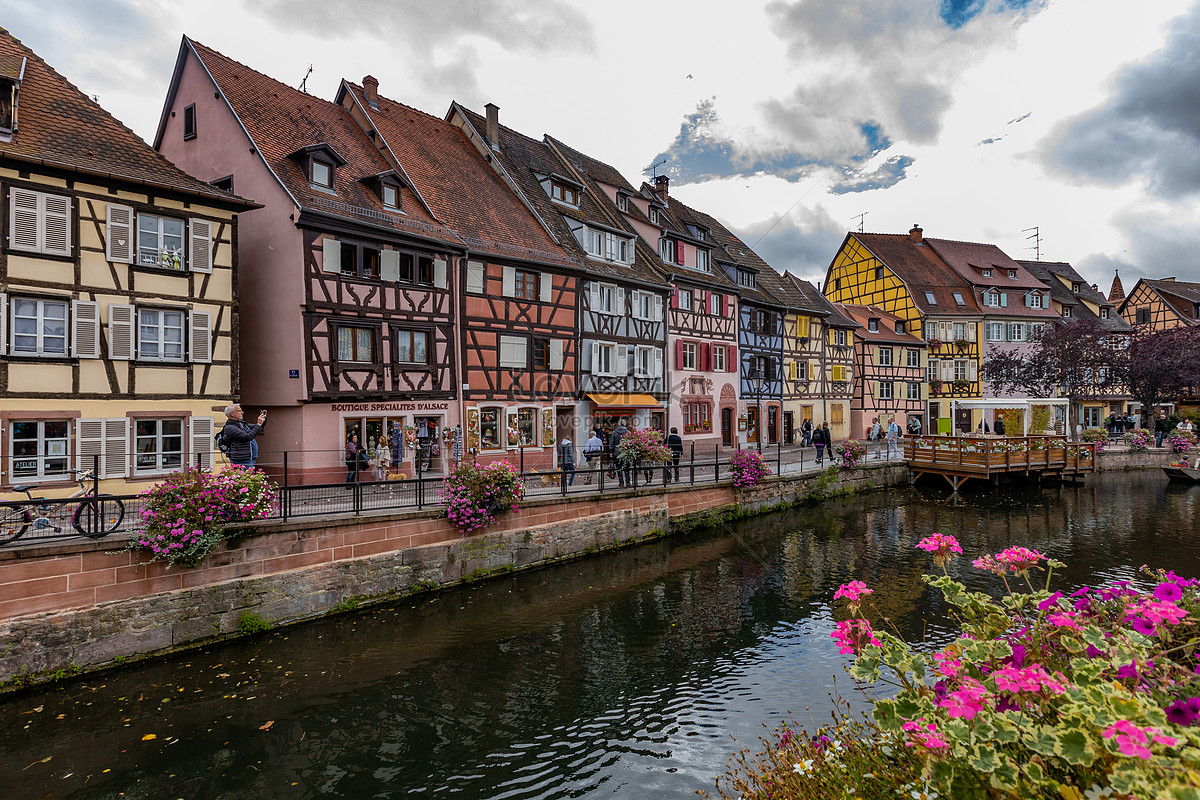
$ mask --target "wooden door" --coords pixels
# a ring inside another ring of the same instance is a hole
[[[734,426],[734,416],[732,408],[725,407],[721,409],[721,437],[722,445],[728,447],[733,446]]]

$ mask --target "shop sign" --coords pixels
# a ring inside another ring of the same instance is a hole
[[[381,402],[377,403],[356,403],[332,404],[332,410],[336,412],[376,412],[399,411],[445,411],[449,409],[449,402]]]

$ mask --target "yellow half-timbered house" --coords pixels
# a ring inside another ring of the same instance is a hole
[[[830,301],[880,308],[902,326],[899,332],[921,337],[927,346],[926,389],[927,405],[922,421],[922,429],[929,432],[956,430],[972,432],[981,418],[981,412],[957,409],[957,419],[951,420],[952,400],[981,398],[981,362],[980,329],[983,315],[971,286],[924,240],[922,229],[916,226],[907,234],[848,233],[827,271],[823,292]]]
[[[10,496],[13,484],[35,484],[49,495],[67,493],[76,470],[98,469],[103,491],[126,495],[188,462],[211,465],[214,427],[225,420],[221,410],[237,393],[235,325],[237,212],[253,206],[233,195],[192,178],[169,163],[8,33],[0,28],[0,95],[12,101],[0,105],[0,186],[3,246],[0,250],[0,495]]]

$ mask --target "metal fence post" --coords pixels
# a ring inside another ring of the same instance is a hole
[[[424,482],[422,476],[422,464],[423,460],[420,451],[419,447],[415,449],[416,459],[416,473],[417,479],[416,492],[418,509],[422,508],[424,504]]]
[[[522,443],[519,447],[519,472],[522,477],[525,473],[524,466],[524,446]]]
[[[640,470],[640,460],[635,460],[633,467],[634,467],[632,477],[632,488],[636,490],[637,488],[637,480],[638,474]]]
[[[694,485],[695,481],[695,443],[693,440],[690,444],[689,475],[690,473],[689,483]]]
[[[603,494],[605,477],[607,470],[606,465],[607,455],[602,453],[599,458],[599,463],[600,467],[599,472],[599,492]]]
[[[283,483],[280,494],[280,508],[282,517],[285,521],[288,519],[290,508],[290,495],[288,469],[288,451],[283,451]]]
[[[782,438],[777,444],[777,464],[776,475],[781,474],[782,458]]]
[[[100,454],[93,454],[92,487],[92,492],[93,496],[99,495],[100,463]]]

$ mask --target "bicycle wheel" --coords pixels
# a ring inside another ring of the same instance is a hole
[[[90,538],[100,538],[118,530],[126,511],[121,500],[112,497],[102,496],[83,499],[77,506],[73,515],[72,522],[76,531]]]
[[[0,544],[5,544],[19,538],[24,534],[33,518],[27,509],[19,507],[6,507],[0,510]]]

